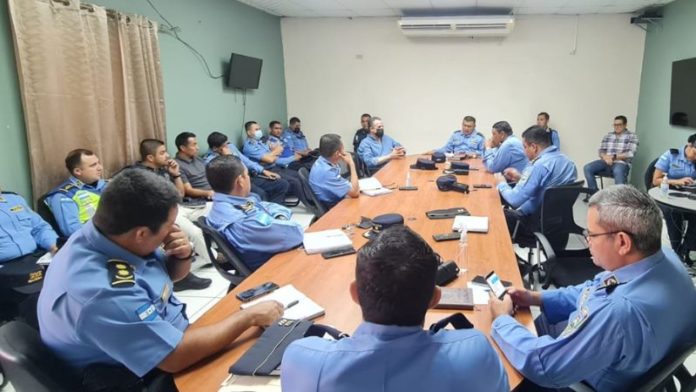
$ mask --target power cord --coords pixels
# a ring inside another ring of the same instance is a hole
[[[161,27],[160,31],[173,37],[193,52],[198,59],[204,66],[208,75],[212,79],[220,79],[224,77],[224,74],[218,75],[213,75],[207,61],[204,56],[191,45],[179,36],[181,29],[179,26],[174,26],[156,7],[151,0],[145,0],[150,6],[159,16],[163,20],[166,25],[166,28]]]

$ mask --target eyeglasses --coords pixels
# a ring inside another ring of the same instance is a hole
[[[633,233],[621,230],[611,231],[612,232],[596,233],[590,233],[586,228],[582,233],[584,237],[588,240],[591,238],[596,237],[616,234],[622,232],[632,237],[633,237]]]

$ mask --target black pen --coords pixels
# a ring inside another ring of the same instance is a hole
[[[284,309],[286,309],[286,310],[298,304],[299,302],[299,300],[295,300],[286,305]]]

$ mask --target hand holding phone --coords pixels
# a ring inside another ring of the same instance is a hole
[[[485,279],[489,287],[496,298],[501,299],[507,293],[507,289],[503,286],[502,282],[498,276],[493,270],[485,278]]]

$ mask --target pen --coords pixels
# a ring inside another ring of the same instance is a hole
[[[286,305],[284,309],[286,309],[286,310],[298,304],[299,302],[299,300],[295,300]]]

